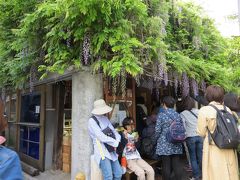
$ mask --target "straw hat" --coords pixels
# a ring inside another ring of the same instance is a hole
[[[110,106],[106,105],[105,101],[102,99],[98,99],[100,100],[96,100],[94,103],[94,108],[91,113],[95,115],[102,115],[108,113],[112,111],[112,108]]]

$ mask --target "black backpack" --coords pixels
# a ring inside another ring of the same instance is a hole
[[[153,155],[155,152],[155,145],[152,141],[150,137],[146,137],[142,139],[141,148],[141,153],[142,153],[144,157],[149,157],[153,156]]]
[[[226,107],[225,105],[223,110],[219,110],[216,106],[212,105],[208,105],[214,108],[217,112],[216,123],[216,127],[213,133],[209,133],[211,132],[208,130],[209,142],[210,144],[211,139],[212,137],[212,139],[218,148],[223,149],[236,149],[238,146],[240,142],[240,134],[237,125],[237,121],[233,115],[227,111]]]

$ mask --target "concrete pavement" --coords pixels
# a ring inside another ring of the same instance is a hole
[[[40,172],[40,175],[36,176],[33,177],[25,173],[24,174],[24,179],[27,180],[69,180],[71,179],[71,175],[67,173],[65,173],[59,170],[53,171],[55,170],[47,170],[49,171]]]

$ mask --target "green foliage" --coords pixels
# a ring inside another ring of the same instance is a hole
[[[226,53],[228,56],[229,67],[228,68],[228,73],[230,77],[230,79],[234,87],[233,90],[239,94],[240,94],[240,59],[240,37],[235,37],[229,40],[229,47],[226,52]]]
[[[174,5],[170,14],[169,22],[167,28],[167,36],[165,40],[169,45],[168,62],[171,67],[172,68],[180,73],[187,72],[189,76],[199,81],[205,79],[209,83],[217,84],[223,86],[227,90],[231,90],[235,91],[240,86],[232,82],[234,78],[231,74],[228,57],[229,55],[228,51],[229,47],[228,40],[222,37],[214,25],[214,22],[206,16],[201,8],[191,3],[183,3],[181,2]],[[236,74],[234,71],[234,77]]]
[[[43,32],[44,41],[42,46],[46,54],[44,60],[46,64],[45,66],[41,66],[41,70],[45,70],[46,73],[55,71],[60,69],[62,70],[71,65],[75,65],[78,60],[81,61],[82,55],[82,45],[85,35],[89,34],[91,41],[90,45],[91,59],[92,64],[97,59],[94,69],[103,68],[103,71],[107,74],[114,77],[124,68],[130,74],[134,76],[142,72],[142,55],[139,53],[145,49],[150,51],[156,48],[156,43],[151,42],[147,36],[145,41],[138,33],[140,31],[147,31],[148,26],[159,20],[157,20],[152,23],[147,22],[150,18],[147,15],[147,6],[139,0],[114,1],[94,0],[88,1],[64,0],[62,1],[46,1],[38,6],[37,10],[31,14],[27,15],[22,24],[18,34],[20,37],[29,39],[25,34]],[[67,47],[66,41],[69,39],[71,42],[71,48]],[[42,26],[38,26],[40,22]]]
[[[0,61],[0,86],[22,86],[25,81],[26,83],[27,77],[27,68],[32,58],[32,52],[27,55],[23,57],[24,52],[20,53],[20,51],[16,51],[14,47],[15,43],[18,39],[14,33],[14,29],[18,28],[21,21],[24,18],[25,14],[34,11],[37,2],[33,0],[24,1],[18,0],[1,0],[0,3]],[[25,42],[22,42],[22,46],[17,48],[21,49]]]
[[[134,77],[140,74],[144,74],[145,70],[150,68],[162,62],[167,65],[166,70],[180,73],[187,72],[188,76],[195,79],[199,82],[204,79],[211,83],[216,83],[223,86],[228,90],[237,90],[239,86],[239,52],[239,39],[225,40],[216,29],[213,21],[206,16],[201,8],[190,3],[174,3],[164,0],[87,0],[50,0],[40,1],[0,0],[0,68],[1,86],[22,87],[28,81],[30,68],[33,64],[38,67],[41,78],[45,78],[49,72],[63,73],[70,65],[80,70],[82,66],[91,66],[94,72],[102,71],[106,75],[113,77],[119,76],[123,70]],[[89,50],[90,56],[86,59],[85,45],[87,36],[89,40]]]

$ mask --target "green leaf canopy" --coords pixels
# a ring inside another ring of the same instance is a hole
[[[198,82],[205,81],[223,86],[228,90],[239,91],[239,53],[235,53],[239,48],[239,41],[224,39],[216,29],[212,20],[206,16],[201,8],[191,3],[175,2],[163,0],[83,0],[48,0],[42,1],[0,0],[0,74],[1,80],[0,86],[22,87],[27,81],[32,79],[32,67],[36,66],[38,70],[37,75],[43,78],[50,72],[62,73],[70,66],[81,69],[82,66],[91,66],[94,71],[101,71],[106,75],[114,78],[120,75],[123,71],[134,77],[147,73],[162,78],[158,67],[162,66],[165,73],[181,74],[186,72],[188,77],[194,79]]]

